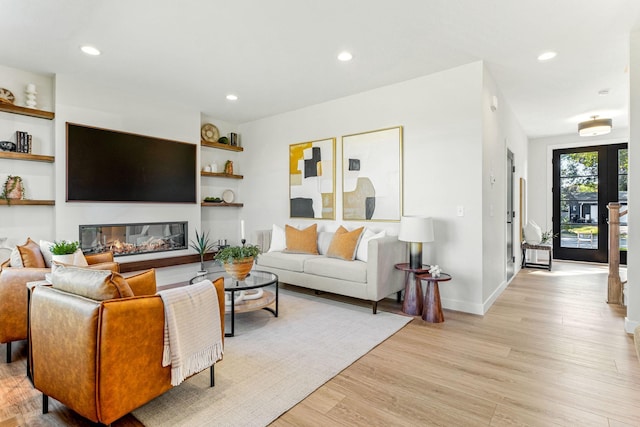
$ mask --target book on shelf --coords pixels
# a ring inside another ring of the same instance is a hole
[[[25,153],[31,153],[32,143],[32,136],[26,132],[20,131],[16,131],[16,152]]]

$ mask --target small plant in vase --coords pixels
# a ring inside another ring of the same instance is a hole
[[[59,241],[54,241],[53,245],[49,248],[52,254],[52,260],[55,261],[67,264],[73,264],[75,253],[79,247],[79,242],[75,241],[70,241],[63,240]]]
[[[236,280],[244,280],[253,266],[254,260],[260,254],[260,248],[256,245],[244,245],[242,246],[230,246],[221,250],[215,255],[214,259],[221,262],[228,273]]]
[[[200,256],[200,272],[206,272],[204,265],[204,257],[207,252],[211,252],[214,248],[214,244],[210,241],[208,232],[199,234],[196,228],[196,239],[190,241],[190,247],[198,252]]]
[[[7,204],[10,205],[12,200],[21,200],[25,199],[26,195],[25,194],[23,181],[20,176],[15,176],[9,175],[6,180],[2,188],[2,193],[0,198],[7,200]]]

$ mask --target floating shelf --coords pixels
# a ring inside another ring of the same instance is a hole
[[[206,207],[243,207],[243,203],[227,203],[223,202],[219,203],[203,202],[202,201],[201,206]]]
[[[243,147],[227,145],[228,144],[222,144],[214,142],[201,141],[201,145],[207,147],[220,149],[232,151],[241,152],[243,151]]]
[[[215,177],[223,178],[238,179],[243,179],[243,175],[239,175],[222,173],[206,172],[202,171],[200,176]]]
[[[55,113],[53,112],[35,109],[18,106],[12,104],[0,103],[0,111],[34,117],[50,120],[54,119]]]
[[[53,163],[55,160],[54,156],[41,155],[26,153],[10,152],[0,151],[0,158],[18,160],[33,161]]]
[[[0,205],[8,205],[12,206],[25,205],[51,206],[55,205],[55,200],[23,200],[13,199],[9,202],[5,199],[0,199]]]

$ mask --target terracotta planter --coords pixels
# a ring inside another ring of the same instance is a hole
[[[6,182],[5,191],[7,199],[17,199],[19,200],[24,198],[24,192],[23,188],[22,183],[17,177],[13,177],[15,178],[10,179]]]
[[[245,258],[236,260],[232,263],[224,263],[223,265],[227,273],[229,273],[234,279],[239,280],[244,280],[247,276],[253,266],[254,261],[254,257]]]

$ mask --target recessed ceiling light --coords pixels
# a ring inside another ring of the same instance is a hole
[[[353,58],[353,56],[350,52],[344,51],[339,54],[337,58],[339,60],[344,62],[349,61]]]
[[[545,52],[539,55],[537,59],[540,61],[546,61],[552,59],[556,57],[557,53],[552,51],[548,51],[550,52]]]
[[[93,56],[96,56],[101,54],[100,50],[92,46],[88,45],[85,45],[80,48],[85,54]]]
[[[238,98],[238,96],[233,94],[228,94],[226,97],[226,99],[232,101],[236,101]]]

